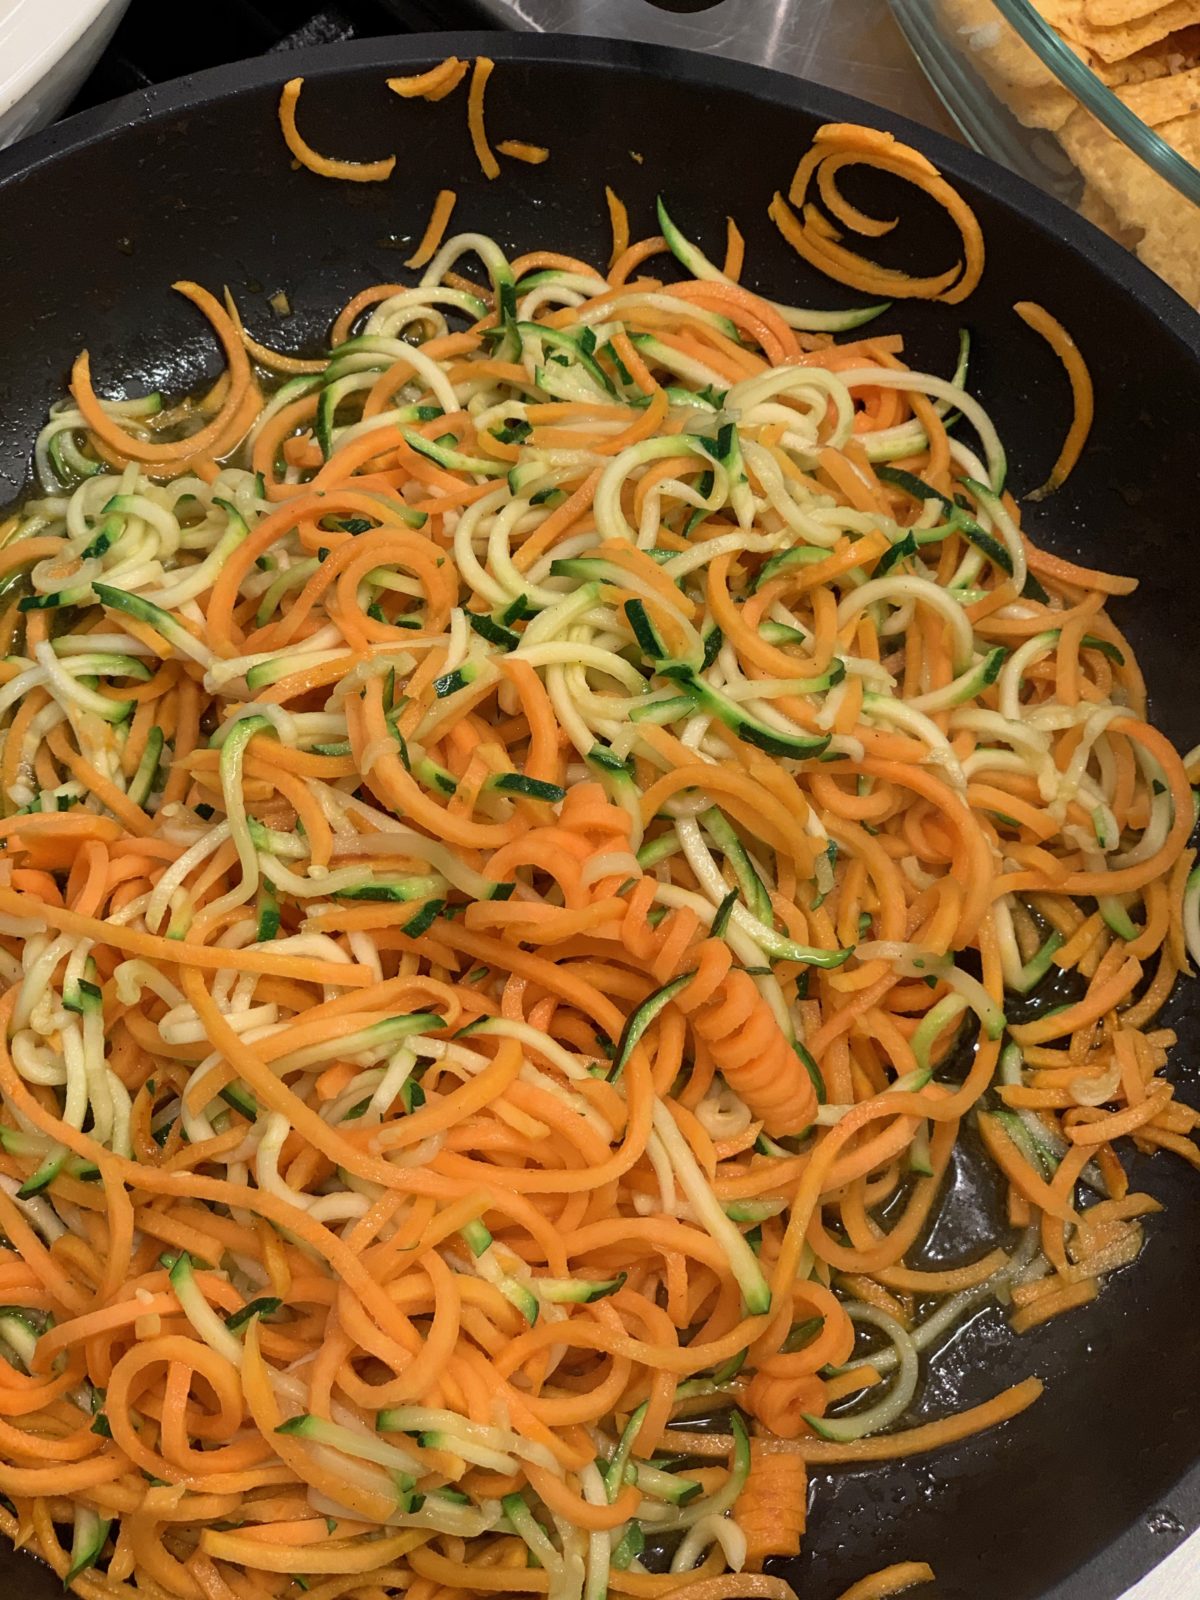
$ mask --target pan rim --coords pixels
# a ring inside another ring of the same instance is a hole
[[[33,177],[40,169],[135,124],[165,120],[237,94],[278,86],[294,76],[321,77],[356,70],[444,58],[450,45],[464,57],[482,53],[505,61],[563,61],[592,68],[634,67],[654,77],[670,75],[689,86],[725,89],[810,111],[831,121],[864,115],[874,124],[924,148],[945,172],[979,188],[1035,223],[1096,267],[1152,312],[1193,355],[1200,359],[1200,313],[1129,252],[1061,202],[994,161],[946,135],[854,95],[755,64],[718,58],[678,47],[565,34],[511,33],[483,30],[454,30],[378,37],[366,40],[307,46],[281,54],[270,53],[203,70],[139,90],[67,118],[0,152],[0,190]]]
[[[1151,313],[1200,370],[1200,314],[1140,261],[1058,200],[988,158],[942,134],[853,95],[754,64],[722,59],[677,47],[573,35],[455,30],[388,36],[345,43],[308,46],[282,54],[269,54],[192,73],[80,112],[0,152],[0,198],[19,183],[36,182],[41,172],[135,125],[164,122],[242,94],[278,87],[293,76],[325,77],[427,63],[441,59],[451,50],[463,56],[486,54],[499,61],[567,63],[600,71],[623,68],[654,76],[668,76],[690,88],[730,91],[833,121],[862,120],[892,133],[926,152],[948,176],[980,190],[1054,239]],[[1183,1530],[1168,1550],[1142,1517],[1125,1528],[1083,1565],[1042,1594],[1039,1600],[1115,1600],[1154,1568],[1200,1526],[1200,1450],[1194,1463],[1172,1486],[1168,1498]]]

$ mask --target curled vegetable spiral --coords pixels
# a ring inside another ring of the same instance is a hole
[[[692,979],[672,998],[728,1085],[772,1136],[798,1132],[812,1120],[816,1093],[806,1070],[750,975],[735,964],[729,946],[721,939],[703,936],[700,918],[688,907],[675,908],[655,926],[649,921],[659,883],[639,870],[639,879],[623,897],[626,908],[617,925],[603,931],[618,939],[661,986],[688,972]],[[583,881],[588,877],[583,846],[589,846],[593,858],[612,853],[619,841],[628,840],[629,816],[606,799],[599,785],[582,784],[570,791],[556,827],[536,830],[525,840],[525,853],[539,854],[538,834],[554,836],[554,842],[564,844]],[[601,878],[592,885],[595,900],[610,896],[614,882]],[[501,864],[493,857],[491,872],[512,866],[507,857]],[[566,892],[566,872],[559,881]]]
[[[803,1459],[797,1455],[765,1449],[759,1441],[752,1441],[750,1474],[734,1507],[735,1517],[746,1539],[746,1568],[760,1568],[763,1561],[770,1557],[798,1555],[806,1521],[807,1472]]]

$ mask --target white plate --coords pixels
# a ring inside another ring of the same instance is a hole
[[[51,121],[70,101],[112,35],[129,0],[0,0],[0,147],[7,145]]]

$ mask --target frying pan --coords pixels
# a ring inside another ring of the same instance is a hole
[[[31,441],[75,354],[86,342],[101,390],[192,387],[218,366],[211,338],[169,285],[182,276],[233,289],[252,329],[275,344],[318,346],[333,313],[359,285],[406,276],[401,261],[441,185],[459,191],[456,225],[493,233],[512,250],[549,246],[601,261],[608,254],[603,184],[615,186],[641,231],[653,230],[653,196],[661,189],[683,227],[716,250],[731,209],[748,237],[749,282],[789,301],[843,305],[853,297],[809,273],[773,231],[765,208],[821,122],[873,121],[926,150],[975,205],[989,246],[985,281],[964,308],[901,304],[879,325],[904,333],[912,365],[951,370],[960,322],[973,330],[972,384],[1007,440],[1018,495],[1044,479],[1067,421],[1068,390],[1052,354],[1011,313],[1014,300],[1033,297],[1066,320],[1090,360],[1099,397],[1096,425],[1084,462],[1061,493],[1025,512],[1032,535],[1055,550],[1141,577],[1138,593],[1115,607],[1149,674],[1155,718],[1183,749],[1200,740],[1200,707],[1185,665],[1200,588],[1190,534],[1200,481],[1191,402],[1200,386],[1200,321],[1167,288],[1088,225],[982,158],[848,97],[744,65],[658,48],[586,40],[489,35],[381,40],[270,57],[201,74],[82,115],[0,158],[0,502],[17,494]],[[1194,1241],[1200,1234],[1200,1181],[1190,1168],[1165,1156],[1133,1159],[1132,1180],[1164,1201],[1139,1263],[1115,1276],[1096,1305],[1014,1339],[998,1307],[980,1309],[937,1356],[910,1421],[981,1401],[1031,1371],[1048,1380],[1045,1398],[1004,1428],[915,1461],[816,1476],[805,1554],[785,1570],[805,1600],[830,1600],[857,1577],[893,1560],[929,1559],[942,1600],[1112,1600],[1200,1520],[1200,1288]],[[386,71],[418,71],[451,49],[499,58],[488,96],[491,132],[548,144],[552,158],[538,169],[507,164],[500,182],[484,181],[469,149],[462,96],[438,106],[400,104],[382,85]],[[274,118],[280,80],[305,74],[301,122],[318,148],[366,158],[397,150],[397,171],[386,185],[337,185],[291,167]],[[925,1255],[950,1265],[978,1254],[996,1193],[964,1162]],[[891,263],[930,272],[955,259],[956,237],[919,196],[902,195],[903,224],[882,244]],[[0,1554],[0,1594],[47,1600],[61,1592],[49,1573],[8,1550]],[[1194,1096],[1199,1024],[1176,997],[1174,1073],[1184,1097]],[[851,197],[885,215],[898,203],[894,185],[856,184]],[[266,297],[286,289],[293,314],[275,319]]]

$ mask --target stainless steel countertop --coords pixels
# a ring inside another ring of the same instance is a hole
[[[719,0],[703,9],[687,11],[673,8],[701,0],[555,0],[474,0],[474,5],[506,27],[522,30],[639,39],[712,53],[764,65],[853,93],[948,133],[955,131],[937,96],[919,71],[883,0]]]
[[[957,138],[957,131],[893,21],[886,0],[721,0],[707,9],[690,12],[666,10],[642,0],[474,0],[478,6],[505,26],[521,30],[632,38],[720,54],[774,68],[852,93]],[[1200,1595],[1200,1536],[1197,1532],[1122,1598],[1126,1600],[1197,1600]]]
[[[1200,1532],[1196,1532],[1123,1597],[1123,1600],[1195,1600],[1200,1593]]]

